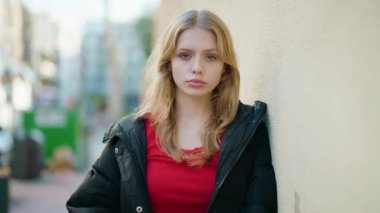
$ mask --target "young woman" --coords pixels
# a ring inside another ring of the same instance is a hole
[[[239,103],[239,73],[230,33],[221,19],[209,11],[185,11],[171,23],[155,50],[155,60],[151,61],[154,77],[141,105],[133,116],[126,117],[111,125],[103,140],[107,144],[101,156],[96,162],[84,181],[67,202],[68,212],[143,212],[166,213],[192,213],[211,212],[220,213],[249,212],[256,213],[277,212],[277,199],[275,175],[272,164],[267,129],[263,120],[266,113],[266,104],[258,101],[252,107]]]

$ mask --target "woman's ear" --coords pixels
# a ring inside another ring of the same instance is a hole
[[[170,72],[172,72],[172,70],[171,61],[168,61],[165,65],[165,69]]]
[[[161,73],[165,73],[167,72],[171,73],[172,69],[171,64],[171,63],[170,61],[166,62],[165,64],[163,64],[161,68],[163,69],[159,69],[160,74]]]
[[[223,69],[222,74],[224,74],[230,70],[230,66],[228,64],[224,64],[224,65]]]

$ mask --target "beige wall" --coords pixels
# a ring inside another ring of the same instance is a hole
[[[209,9],[221,16],[230,27],[239,59],[242,83],[241,99],[246,103],[253,103],[257,98],[268,103],[273,160],[277,176],[279,199],[279,212],[312,213],[380,213],[380,65],[380,1],[374,0],[309,0],[305,1],[249,0],[234,1],[230,0],[189,0],[185,1],[173,0],[162,0],[162,7],[166,11],[159,16],[158,32],[177,11],[184,8]]]

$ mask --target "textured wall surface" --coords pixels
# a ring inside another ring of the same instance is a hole
[[[257,99],[267,102],[269,106],[270,131],[273,159],[278,181],[279,205],[279,212],[312,213],[356,213],[360,212],[373,213],[380,212],[380,62],[380,1],[374,0],[327,0],[311,1],[243,0],[239,1],[225,0],[187,0],[173,6],[172,1],[162,0],[163,6],[171,8],[165,12],[166,21],[183,8],[208,9],[216,13],[223,18],[231,30],[239,60],[242,83],[241,99],[246,103],[252,103]]]

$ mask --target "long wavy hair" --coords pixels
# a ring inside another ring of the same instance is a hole
[[[223,132],[228,124],[232,122],[236,115],[239,103],[240,74],[237,66],[237,62],[232,40],[230,33],[226,25],[218,16],[211,12],[206,10],[191,10],[182,13],[170,24],[154,48],[152,53],[148,61],[148,70],[146,72],[150,79],[141,104],[137,109],[136,118],[144,118],[149,116],[155,129],[158,138],[160,142],[160,148],[177,162],[186,162],[192,165],[202,165],[216,152],[220,150],[220,136]],[[208,30],[213,33],[216,39],[219,55],[224,64],[222,77],[218,85],[212,92],[211,101],[213,110],[212,115],[207,122],[201,137],[203,145],[203,152],[189,156],[183,153],[177,144],[176,100],[176,86],[173,79],[171,69],[171,58],[175,53],[177,40],[181,33],[192,27],[197,27]]]

